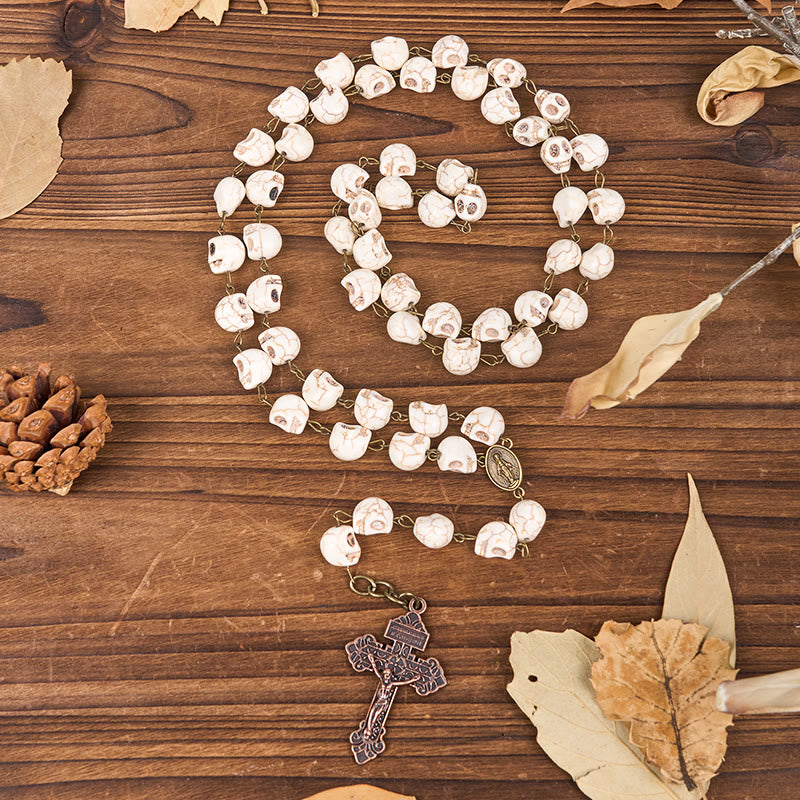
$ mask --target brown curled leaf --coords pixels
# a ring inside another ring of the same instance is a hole
[[[762,89],[781,85],[800,79],[800,66],[792,56],[758,46],[748,46],[723,62],[706,78],[699,91],[697,101],[697,111],[705,121],[718,126],[730,126],[739,124],[757,112],[764,105],[764,94]]]
[[[665,9],[672,9],[678,6],[683,0],[570,0],[561,9],[561,13],[571,10],[584,7],[595,4],[620,8],[647,5],[657,5]],[[771,13],[771,0],[756,0],[759,4],[765,8]]]
[[[353,785],[349,786],[338,787],[318,793],[305,800],[416,800],[414,797],[396,794],[370,785]]]
[[[655,382],[679,360],[685,350],[699,334],[701,321],[720,306],[724,296],[715,292],[693,308],[680,312],[642,317],[633,323],[614,357],[606,364],[589,374],[575,379],[569,387],[561,417],[570,420],[582,418],[590,408],[607,409],[634,398]]]

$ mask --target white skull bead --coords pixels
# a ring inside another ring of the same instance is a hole
[[[557,275],[562,274],[578,266],[581,259],[581,250],[578,244],[574,241],[570,239],[558,239],[547,249],[544,272]]]
[[[366,230],[377,228],[380,224],[382,220],[382,215],[375,195],[371,192],[365,189],[358,190],[348,206],[348,215],[353,222],[359,224]]]
[[[413,431],[431,437],[439,437],[446,429],[449,422],[447,406],[443,404],[432,404],[422,401],[413,401],[409,406],[408,416],[410,425]]]
[[[541,117],[532,115],[521,118],[515,123],[512,133],[513,138],[519,143],[527,147],[532,147],[546,140],[549,136],[550,124]]]
[[[486,196],[483,190],[479,185],[471,183],[467,183],[459,194],[455,198],[454,203],[456,214],[459,218],[467,222],[474,222],[479,220],[484,216],[487,209],[487,201]]]
[[[464,66],[468,63],[469,49],[467,44],[461,36],[453,35],[446,35],[437,40],[432,49],[431,60],[437,68],[443,69],[447,69],[455,67]]]
[[[521,85],[527,76],[526,68],[519,61],[509,58],[496,58],[489,61],[487,65],[487,69],[498,85],[502,87],[515,88]]]
[[[553,204],[553,210],[557,218],[560,227],[565,228],[575,224],[582,216],[586,209],[589,201],[585,192],[577,186],[566,186],[558,191],[554,197]]]
[[[392,259],[392,255],[388,249],[384,238],[377,229],[371,229],[357,239],[353,245],[352,251],[354,259],[360,267],[376,271],[387,265]]]
[[[444,227],[450,223],[456,216],[453,200],[435,190],[430,190],[419,200],[417,208],[419,219],[427,226],[433,228],[439,228]]]
[[[208,264],[213,274],[221,274],[225,272],[233,272],[239,269],[244,262],[246,254],[244,244],[235,236],[229,234],[219,235],[208,240]]]
[[[360,425],[371,430],[377,430],[389,423],[393,407],[393,401],[374,390],[368,389],[361,389],[356,398],[354,408],[354,416]]]
[[[516,532],[518,541],[523,543],[533,541],[541,531],[546,521],[546,510],[535,500],[521,500],[512,507],[509,514],[509,522]]]
[[[357,236],[349,219],[343,216],[335,216],[327,220],[324,229],[324,235],[326,239],[339,254],[348,254],[352,253]]]
[[[254,348],[250,348],[237,353],[233,360],[238,372],[238,377],[242,386],[246,390],[251,390],[268,381],[271,376],[273,369],[272,362],[264,351]]]
[[[441,471],[450,471],[465,474],[474,473],[477,469],[477,457],[474,447],[466,438],[456,435],[446,437],[440,441],[436,449],[440,452],[436,462]]]
[[[486,524],[479,530],[474,546],[474,551],[477,555],[487,558],[501,558],[510,560],[514,557],[518,540],[516,532],[510,524],[500,521],[494,521]]]
[[[481,343],[470,337],[448,338],[444,341],[442,358],[445,369],[453,375],[464,375],[469,374],[475,370],[479,363],[481,352]]]
[[[343,89],[350,85],[353,79],[355,72],[354,64],[348,56],[341,51],[336,56],[320,61],[315,68],[314,72],[324,86],[332,88],[338,88]]]
[[[370,535],[390,533],[394,523],[392,507],[380,497],[368,497],[359,502],[355,507],[352,516],[352,527],[358,535]]]
[[[569,102],[563,94],[542,89],[535,94],[535,103],[542,117],[549,122],[556,124],[563,122],[569,115],[571,110]]]
[[[247,249],[248,257],[253,260],[272,259],[279,253],[282,247],[282,238],[276,227],[266,223],[252,223],[243,227],[243,236]]]
[[[409,59],[409,48],[405,39],[398,37],[390,36],[386,36],[382,38],[371,42],[371,51],[373,59],[377,65],[387,70],[395,70],[400,69],[405,62]]]
[[[472,410],[465,418],[461,427],[461,433],[473,440],[489,446],[495,444],[505,432],[505,423],[502,414],[492,407],[483,406]]]
[[[503,308],[493,307],[485,310],[477,317],[472,326],[471,332],[472,338],[484,342],[496,342],[503,341],[509,337],[512,321],[510,315]]]
[[[625,211],[625,203],[621,194],[615,190],[607,188],[594,188],[588,194],[589,209],[596,224],[601,225],[611,225],[620,220]]]
[[[345,118],[349,109],[349,100],[339,87],[325,87],[309,104],[310,109],[315,118],[323,124],[332,125],[337,124]]]
[[[300,435],[305,428],[309,417],[309,408],[303,399],[299,396],[291,394],[287,394],[277,397],[270,410],[268,421],[288,433]]]
[[[215,307],[215,319],[217,323],[223,330],[234,333],[246,330],[252,327],[254,320],[253,312],[247,302],[246,297],[242,292],[224,296]]]
[[[219,216],[231,216],[239,206],[244,198],[245,194],[245,187],[241,180],[235,177],[229,176],[219,181],[215,189],[213,196]]]
[[[355,565],[359,561],[361,554],[361,549],[356,537],[354,529],[349,525],[331,527],[323,533],[320,542],[320,550],[325,560],[332,565],[344,567]]]
[[[441,549],[452,541],[454,533],[454,524],[450,519],[439,513],[417,517],[414,523],[413,534],[417,540],[430,549]]]
[[[333,455],[340,460],[347,461],[357,460],[365,454],[371,439],[372,434],[370,430],[359,425],[336,422],[333,427],[329,439],[329,447]]]
[[[405,273],[398,273],[393,275],[384,283],[380,294],[383,304],[391,311],[407,311],[414,307],[420,299],[421,295],[412,278]]]
[[[423,317],[422,324],[423,329],[435,337],[446,338],[454,338],[459,336],[462,324],[462,317],[456,307],[448,302],[437,302],[428,307]]]
[[[582,171],[586,172],[598,169],[606,162],[609,154],[609,147],[605,140],[597,134],[581,134],[570,140],[573,151],[573,157]]]
[[[308,113],[309,109],[309,102],[307,97],[301,90],[294,86],[289,86],[279,95],[272,100],[268,106],[268,112],[282,121],[286,123],[294,123],[302,121]]]
[[[392,340],[402,343],[417,345],[427,338],[425,333],[417,317],[409,312],[405,311],[400,311],[392,314],[387,321],[387,333]]]
[[[348,272],[342,279],[340,283],[348,291],[348,299],[352,307],[357,311],[362,311],[368,308],[380,297],[381,283],[376,273],[368,269],[361,268]]]
[[[533,329],[525,325],[513,333],[506,341],[501,344],[501,349],[509,364],[518,368],[529,368],[539,361],[542,353],[542,347],[541,342]]]
[[[411,187],[402,177],[396,176],[387,176],[380,179],[376,185],[374,192],[378,203],[381,208],[389,210],[398,210],[413,208],[413,195]]]
[[[562,136],[555,136],[547,139],[541,144],[540,155],[542,160],[545,164],[553,173],[558,174],[566,173],[570,168],[572,154],[572,150],[568,140]]]
[[[579,269],[580,274],[591,280],[599,280],[608,276],[613,269],[614,265],[614,253],[611,247],[601,242],[598,242],[583,253]]]
[[[430,437],[420,433],[396,432],[390,441],[388,454],[393,465],[402,471],[412,471],[423,465],[427,459],[427,454],[430,448]]]
[[[474,169],[455,158],[446,158],[439,164],[436,174],[436,180],[437,188],[444,194],[453,197],[459,194],[470,181],[474,174]]]
[[[335,407],[345,388],[326,371],[319,369],[314,369],[307,375],[302,388],[302,395],[308,406],[316,411],[326,411]]]
[[[405,62],[401,68],[399,80],[400,86],[418,93],[428,93],[433,92],[436,86],[436,67],[428,58],[421,56],[415,56]]]
[[[267,274],[259,277],[252,281],[246,291],[247,302],[255,313],[266,314],[277,312],[281,308],[282,279],[279,275]]]
[[[305,126],[294,123],[290,123],[285,126],[280,138],[275,145],[275,149],[289,162],[300,162],[305,160],[312,154],[314,146],[314,138]]]
[[[331,189],[334,195],[348,203],[353,199],[369,178],[369,174],[363,169],[356,164],[350,163],[345,163],[336,167],[331,176]]]
[[[392,143],[383,148],[379,157],[379,171],[384,176],[412,176],[417,172],[416,155],[412,149],[407,145],[403,143]]]
[[[579,328],[586,322],[588,315],[588,306],[581,296],[575,291],[565,288],[559,291],[554,300],[549,312],[549,318],[564,330],[575,330]]]
[[[520,109],[518,103],[511,90],[505,87],[499,87],[488,91],[483,97],[481,104],[481,112],[485,119],[493,124],[500,125],[520,118]]]
[[[261,347],[267,354],[275,365],[281,365],[293,360],[298,354],[301,347],[300,340],[296,333],[288,327],[276,326],[267,329],[257,336]]]
[[[256,206],[260,205],[266,208],[274,207],[284,187],[285,178],[282,174],[273,170],[259,170],[254,172],[249,176],[245,185],[248,199]]]
[[[394,88],[396,84],[394,79],[390,72],[383,68],[374,64],[366,64],[359,68],[355,75],[354,82],[362,96],[366,99],[372,99],[387,94]]]
[[[455,95],[460,99],[468,101],[476,100],[483,95],[487,88],[489,75],[486,67],[476,65],[454,67],[451,77],[451,88]]]
[[[517,320],[530,326],[535,327],[544,322],[552,304],[552,300],[551,296],[543,292],[536,290],[531,290],[520,295],[515,302],[514,310],[514,314]]]
[[[237,143],[234,149],[233,154],[236,159],[250,166],[258,167],[263,165],[272,159],[276,149],[274,141],[268,133],[258,128],[252,128],[245,139]]]

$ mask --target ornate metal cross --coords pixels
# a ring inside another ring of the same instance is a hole
[[[351,748],[357,763],[362,764],[380,755],[385,748],[384,737],[386,729],[386,720],[398,687],[402,685],[410,685],[421,696],[431,694],[447,684],[441,665],[435,658],[419,659],[411,650],[424,650],[429,640],[429,635],[420,617],[426,608],[422,600],[418,610],[412,610],[403,616],[391,619],[383,636],[392,642],[390,646],[383,645],[371,634],[364,635],[346,645],[346,653],[353,668],[357,671],[372,671],[378,676],[379,682],[367,715],[350,735]]]

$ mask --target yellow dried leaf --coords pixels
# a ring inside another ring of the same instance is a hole
[[[585,7],[594,4],[617,7],[628,7],[644,5],[657,5],[665,9],[672,9],[678,6],[683,0],[569,0],[566,5],[561,8],[562,13],[573,9]],[[764,7],[771,13],[771,0],[757,0],[755,1]]]
[[[157,32],[166,30],[172,27],[181,16],[190,10],[197,4],[197,0],[125,0],[125,28],[145,29]]]
[[[330,789],[316,794],[305,800],[416,800],[415,797],[396,794],[370,785],[354,785]]]
[[[59,133],[58,121],[67,104],[72,88],[71,72],[60,62],[49,59],[44,61],[28,57],[21,61],[13,61],[0,68],[0,219],[8,217],[31,203],[53,180],[61,163],[62,140]]]
[[[727,729],[732,723],[731,715],[717,711],[714,704],[717,688],[721,682],[735,678],[735,671],[729,668],[729,644],[708,634],[708,629],[703,625],[663,619],[634,625],[609,621],[604,624],[595,640],[603,656],[591,666],[591,681],[595,688],[597,702],[608,719],[630,722],[630,739],[644,751],[648,761],[659,769],[668,780],[692,790],[715,775],[723,759],[727,745]]]
[[[200,0],[193,8],[193,10],[197,17],[201,19],[207,19],[211,21],[218,27],[221,23],[224,12],[228,10],[229,4],[229,0]]]
[[[705,121],[715,125],[726,126],[737,125],[754,114],[764,105],[764,95],[761,89],[777,86],[800,79],[800,65],[792,56],[758,46],[748,46],[723,62],[707,77],[700,89],[697,99],[697,111]]]
[[[701,321],[720,306],[724,297],[719,293],[713,293],[695,307],[681,312],[643,317],[633,323],[614,357],[606,364],[589,374],[575,379],[570,385],[562,412],[562,419],[578,419],[585,415],[590,406],[599,409],[611,408],[626,400],[634,398],[656,381],[680,359],[684,351],[699,334]]]

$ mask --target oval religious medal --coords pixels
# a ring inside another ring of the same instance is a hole
[[[487,449],[485,456],[486,462],[485,468],[490,481],[497,487],[506,491],[514,491],[522,484],[522,470],[520,462],[511,449],[501,445],[493,445]]]

